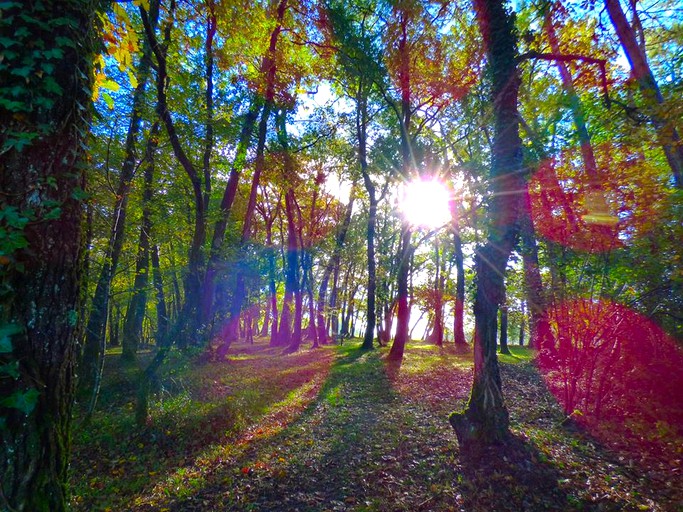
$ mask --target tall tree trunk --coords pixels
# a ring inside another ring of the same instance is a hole
[[[167,344],[167,338],[169,326],[169,321],[167,309],[162,276],[160,268],[159,255],[159,250],[157,245],[153,243],[151,250],[151,260],[152,266],[153,282],[156,293],[157,326],[156,339],[157,345]]]
[[[407,221],[402,221],[401,240],[399,255],[397,282],[397,311],[396,313],[397,325],[395,336],[388,357],[389,360],[398,361],[402,360],[406,343],[408,342],[409,332],[410,310],[408,298],[409,292],[408,281],[410,269],[411,253],[411,239],[412,233],[411,228]]]
[[[517,70],[517,49],[513,15],[509,14],[502,0],[474,0],[477,19],[486,46],[492,83],[491,92],[495,127],[490,177],[491,191],[489,206],[491,221],[486,244],[478,250],[475,258],[476,282],[475,303],[474,378],[470,399],[464,412],[451,414],[450,421],[456,432],[461,448],[467,450],[506,440],[509,435],[509,415],[504,402],[496,352],[497,310],[504,300],[504,278],[507,262],[517,238],[517,225],[521,203],[518,191],[523,189],[522,170],[522,147],[519,133],[518,94],[520,81]]]
[[[530,200],[528,190],[525,189],[523,209],[520,213],[520,232],[521,238],[520,251],[522,255],[524,283],[529,312],[529,326],[530,334],[529,347],[537,349],[545,347],[550,340],[550,327],[546,316],[547,298],[544,291],[539,262],[537,242],[532,221]]]
[[[434,295],[434,318],[431,333],[427,336],[427,340],[442,348],[443,345],[444,332],[443,313],[443,306],[444,280],[442,276],[445,273],[441,267],[441,252],[438,239],[435,244],[435,263],[436,271],[433,291]]]
[[[405,180],[410,179],[414,167],[411,136],[410,137],[412,113],[411,104],[410,46],[408,41],[409,27],[409,14],[405,9],[400,8],[400,22],[401,36],[398,42],[398,50],[400,61],[398,76],[399,87],[401,96],[401,105],[399,115],[399,125],[401,138],[402,173]],[[407,219],[403,218],[401,222],[401,240],[399,246],[399,251],[397,281],[398,303],[397,314],[397,328],[393,343],[387,358],[394,361],[402,361],[405,346],[408,341],[410,317],[409,292],[409,280],[412,254],[411,238],[413,229]]]
[[[638,43],[634,30],[629,24],[618,0],[605,0],[607,11],[620,41],[635,78],[646,102],[650,103],[648,107],[664,104],[664,99],[656,80],[649,65],[646,54]],[[655,112],[650,115],[667,160],[670,166],[676,187],[683,188],[683,145],[677,127],[673,124],[669,123]]]
[[[202,317],[205,324],[210,322],[214,312],[213,307],[215,291],[215,279],[221,259],[221,253],[232,206],[237,192],[239,178],[246,163],[247,153],[255,124],[261,109],[261,103],[258,99],[254,99],[251,106],[244,119],[236,153],[220,205],[220,215],[214,226],[210,254],[202,291]],[[260,153],[263,154],[263,148]]]
[[[122,347],[122,360],[127,363],[131,363],[135,361],[138,348],[141,340],[143,323],[147,300],[147,290],[149,282],[149,262],[151,222],[151,202],[153,194],[154,166],[154,155],[158,142],[159,123],[155,122],[150,130],[145,155],[145,164],[142,206],[142,219],[139,238],[133,292],[124,320]]]
[[[453,235],[454,243],[454,251],[456,270],[456,289],[454,311],[454,342],[456,346],[465,346],[467,343],[464,331],[464,312],[465,290],[464,259],[462,248],[462,243],[458,229]]]
[[[292,319],[296,320],[297,311],[294,312],[294,318],[292,318],[292,302],[296,302],[296,297],[299,291],[298,266],[298,256],[296,234],[296,227],[294,219],[294,191],[290,186],[285,195],[285,210],[287,221],[287,245],[285,281],[285,297],[280,328],[278,335],[279,344],[288,347],[288,351],[296,350],[300,341],[292,331]],[[299,306],[295,303],[295,309]]]
[[[120,309],[116,302],[110,301],[108,326],[109,328],[109,335],[108,344],[113,347],[120,346],[120,338],[119,329],[120,325],[121,315]]]
[[[268,121],[271,112],[274,107],[275,91],[275,85],[277,74],[276,52],[279,36],[282,31],[284,18],[288,5],[288,0],[279,0],[276,11],[276,22],[270,37],[268,50],[262,62],[261,73],[265,78],[264,91],[264,105],[259,124],[257,148],[250,192],[242,229],[240,248],[244,247],[250,239],[253,220],[261,174],[265,165],[265,146]],[[220,358],[224,357],[230,345],[236,338],[239,322],[240,314],[246,294],[246,287],[243,274],[238,273],[233,291],[228,318],[219,335],[221,343],[216,355]]]
[[[361,348],[365,350],[372,349],[376,324],[376,292],[377,284],[376,271],[375,238],[377,210],[378,202],[376,196],[376,188],[369,174],[367,158],[367,127],[368,123],[367,100],[367,91],[363,79],[360,78],[356,100],[356,134],[358,142],[358,158],[365,188],[368,194],[369,203],[366,232],[367,250],[367,282],[366,317],[367,321]]]
[[[0,99],[3,105],[14,103],[13,111],[0,108],[0,210],[17,216],[18,225],[2,225],[12,234],[22,238],[26,246],[5,250],[0,277],[0,340],[0,365],[16,366],[18,377],[0,379],[0,400],[3,404],[0,443],[0,509],[37,512],[61,512],[67,510],[67,473],[70,445],[70,422],[73,402],[78,340],[83,331],[78,318],[81,307],[80,279],[83,259],[83,215],[85,208],[80,198],[85,187],[83,152],[88,131],[94,54],[97,50],[98,14],[95,2],[60,2],[47,0],[42,2],[15,3],[3,8],[0,32],[14,43],[12,52],[4,52],[3,67],[12,70],[34,65],[26,77],[3,71]],[[58,59],[36,48],[62,50]],[[60,93],[45,89],[48,77]]]
[[[339,333],[339,322],[338,299],[340,265],[338,262],[333,269],[333,279],[332,290],[330,296],[329,311],[328,316],[330,324],[329,330],[331,330],[333,336],[337,336]]]
[[[336,234],[335,240],[335,244],[331,258],[326,266],[322,276],[318,292],[317,313],[317,343],[322,344],[327,343],[328,339],[328,333],[326,328],[325,315],[327,307],[327,290],[329,285],[329,281],[334,268],[338,267],[351,220],[355,198],[355,187],[352,187],[351,191],[342,222]]]
[[[525,332],[525,305],[523,301],[521,304],[520,320],[519,327],[519,335],[518,342],[519,346],[524,346]]]
[[[499,349],[501,354],[511,355],[508,345],[508,306],[504,298],[504,302],[500,306],[499,342]]]
[[[146,40],[143,44],[142,56],[138,65],[137,76],[138,83],[133,95],[129,126],[124,147],[124,157],[116,193],[110,237],[92,302],[85,337],[80,372],[79,388],[83,393],[88,392],[95,396],[97,395],[96,383],[102,368],[104,354],[106,323],[109,304],[111,283],[116,272],[124,240],[128,197],[136,166],[136,145],[141,123],[142,113],[145,103],[145,93],[150,76],[151,66],[151,48]],[[157,22],[159,2],[154,0],[150,4],[149,23],[155,27]]]

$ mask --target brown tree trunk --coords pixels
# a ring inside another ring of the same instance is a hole
[[[508,307],[506,303],[503,303],[500,307],[500,314],[499,337],[499,349],[501,354],[511,355],[508,345]]]
[[[153,243],[151,250],[151,257],[153,282],[156,293],[157,327],[156,339],[157,345],[164,345],[168,343],[167,339],[169,320],[168,316],[162,276],[160,268],[159,255],[159,250],[157,245]]]
[[[408,13],[401,8],[400,17],[401,36],[398,42],[398,50],[400,62],[398,77],[401,99],[399,122],[401,137],[402,170],[404,179],[408,180],[414,167],[413,163],[410,134],[412,117],[411,100],[410,48],[408,38]],[[394,361],[401,361],[409,335],[410,309],[408,299],[409,289],[408,282],[410,271],[412,251],[411,239],[413,230],[405,217],[401,222],[401,241],[399,247],[397,282],[398,301],[396,334],[387,358]]]
[[[298,256],[296,236],[296,228],[294,220],[294,191],[290,187],[285,195],[285,210],[288,228],[287,233],[287,245],[285,281],[285,297],[278,336],[279,345],[288,347],[288,351],[296,350],[300,341],[292,331],[292,320],[296,321],[297,310],[296,297],[298,294],[299,281],[298,276]],[[292,303],[294,302],[295,312],[292,314]]]
[[[0,348],[0,365],[16,365],[18,377],[0,379],[0,399],[3,403],[0,442],[0,509],[37,512],[61,512],[67,509],[67,473],[70,445],[70,423],[73,403],[78,340],[82,332],[78,317],[81,306],[80,276],[83,259],[82,231],[84,207],[81,197],[85,186],[83,151],[88,131],[94,54],[97,50],[98,14],[94,2],[60,2],[47,0],[42,2],[15,3],[3,8],[0,32],[14,42],[12,52],[5,52],[3,63],[6,69],[19,69],[31,63],[31,73],[25,77],[3,72],[0,100],[15,103],[13,110],[0,109],[0,210],[17,218],[16,223],[2,221],[7,232],[21,238],[26,245],[5,250],[0,275]],[[61,50],[58,59],[35,49]],[[53,91],[45,90],[46,78],[53,79]],[[19,95],[9,95],[10,90],[21,90]]]
[[[202,250],[206,236],[206,214],[204,194],[201,177],[182,145],[169,109],[167,100],[168,72],[167,54],[173,22],[172,18],[176,7],[175,1],[172,0],[169,7],[171,18],[164,30],[164,42],[159,44],[154,29],[146,12],[141,7],[140,11],[147,40],[157,60],[157,112],[164,125],[175,156],[189,178],[192,186],[194,205],[194,229],[189,251],[187,271],[184,282],[185,294],[182,308],[177,320],[178,324],[173,329],[177,333],[179,346],[185,347],[188,342],[195,342],[200,328],[200,310],[199,306],[204,259]]]
[[[489,203],[490,225],[486,244],[478,250],[475,258],[476,282],[475,303],[474,378],[470,399],[464,412],[451,414],[450,421],[456,432],[460,446],[465,450],[476,450],[482,446],[505,441],[509,435],[509,415],[504,402],[496,352],[496,330],[498,308],[504,301],[504,278],[507,262],[517,238],[517,225],[521,203],[518,191],[523,189],[524,184],[521,176],[522,162],[522,147],[519,135],[518,94],[520,81],[516,66],[517,52],[513,14],[509,15],[502,0],[475,0],[475,8],[480,29],[486,46],[492,83],[491,92],[495,128],[492,150],[490,180],[492,192]]]

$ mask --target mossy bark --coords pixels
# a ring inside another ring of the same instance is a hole
[[[70,426],[76,379],[77,341],[81,334],[78,312],[82,311],[80,281],[83,247],[82,229],[84,208],[81,198],[84,187],[83,156],[90,116],[92,66],[96,43],[98,1],[69,2],[45,0],[41,2],[15,3],[4,9],[0,21],[0,32],[12,39],[13,52],[5,52],[4,69],[29,69],[26,77],[4,72],[0,81],[0,128],[0,209],[17,217],[17,223],[5,226],[26,241],[18,247],[10,247],[1,239],[5,255],[0,274],[0,329],[11,332],[11,351],[0,352],[0,365],[16,365],[18,377],[0,379],[0,446],[0,509],[37,512],[66,510],[68,501],[66,484],[70,444]],[[60,54],[58,66],[52,62],[57,49]],[[4,107],[10,99],[14,102],[11,111]]]

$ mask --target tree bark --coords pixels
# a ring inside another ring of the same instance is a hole
[[[276,49],[279,36],[283,29],[283,23],[289,0],[279,0],[276,11],[276,22],[270,37],[268,50],[262,62],[261,71],[265,78],[263,98],[264,96],[264,103],[259,124],[256,155],[249,197],[242,228],[240,247],[244,247],[251,237],[251,230],[260,180],[265,164],[265,148],[268,120],[274,107],[275,91],[275,85],[277,74]],[[221,329],[219,337],[222,342],[216,355],[220,358],[224,357],[230,345],[236,338],[239,323],[239,319],[246,291],[243,273],[239,273],[236,280],[227,321]]]
[[[67,474],[78,340],[82,331],[78,316],[81,306],[80,280],[83,258],[83,212],[82,192],[85,188],[83,150],[87,143],[94,54],[97,50],[98,15],[95,2],[61,2],[48,0],[12,5],[3,9],[0,31],[14,42],[13,51],[4,53],[4,69],[18,69],[30,62],[36,66],[26,78],[4,71],[0,93],[3,105],[10,101],[16,103],[13,111],[0,107],[0,211],[18,218],[17,223],[3,223],[3,227],[23,240],[19,247],[4,247],[3,262],[0,272],[0,339],[0,365],[16,365],[18,378],[0,378],[0,400],[2,411],[0,422],[0,509],[37,512],[61,512],[67,509]],[[35,49],[58,49],[62,54],[56,62],[47,53]],[[55,83],[52,91],[46,90],[44,84],[48,76]],[[52,72],[36,75],[47,64],[52,65]],[[9,92],[18,88],[19,96]]]
[[[508,345],[508,308],[507,304],[503,303],[500,307],[500,315],[499,338],[499,349],[501,354],[511,355]]]
[[[475,303],[474,378],[470,399],[464,412],[452,414],[449,419],[456,432],[460,446],[465,450],[476,450],[484,446],[505,441],[509,436],[509,415],[504,402],[496,352],[497,311],[504,299],[504,278],[507,262],[518,236],[518,220],[521,203],[518,191],[523,190],[522,167],[522,147],[519,133],[518,94],[520,81],[516,67],[517,49],[513,15],[509,14],[502,0],[474,0],[477,19],[487,50],[488,64],[491,75],[491,93],[495,130],[491,152],[492,156],[490,178],[492,192],[489,204],[491,222],[486,244],[478,250],[475,258],[476,282]]]
[[[152,266],[153,282],[156,293],[157,328],[156,337],[157,345],[163,345],[168,343],[167,338],[169,326],[169,321],[166,303],[164,288],[159,259],[159,250],[157,245],[153,243],[151,250],[151,260]]]
[[[171,18],[164,29],[164,42],[160,44],[156,37],[154,29],[145,10],[141,8],[140,11],[147,39],[157,60],[157,112],[164,125],[175,156],[188,176],[192,186],[194,205],[194,226],[191,244],[189,249],[188,264],[184,282],[185,294],[183,305],[177,320],[179,323],[174,329],[179,335],[178,343],[181,348],[186,346],[188,342],[194,342],[200,326],[199,310],[197,306],[200,299],[200,290],[203,261],[202,249],[206,236],[206,212],[204,206],[204,194],[201,177],[182,145],[178,136],[172,116],[168,107],[166,90],[168,83],[167,53],[173,22],[172,18],[176,5],[175,0],[171,0],[169,8]]]

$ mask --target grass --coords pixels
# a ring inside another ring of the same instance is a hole
[[[385,362],[386,349],[363,352],[357,339],[338,345],[284,356],[261,341],[254,345],[238,344],[224,363],[195,364],[181,356],[172,357],[157,388],[148,425],[142,429],[133,424],[132,401],[136,370],[122,368],[109,356],[100,407],[89,426],[75,430],[71,477],[73,510],[246,510],[362,511],[437,510],[681,510],[680,460],[653,460],[607,450],[584,432],[562,423],[563,415],[533,366],[533,353],[524,348],[511,347],[512,355],[499,358],[514,437],[508,446],[495,448],[488,455],[473,461],[461,455],[446,416],[466,403],[472,378],[472,354],[468,351],[457,351],[451,346],[440,349],[426,343],[410,343],[401,365]]]

